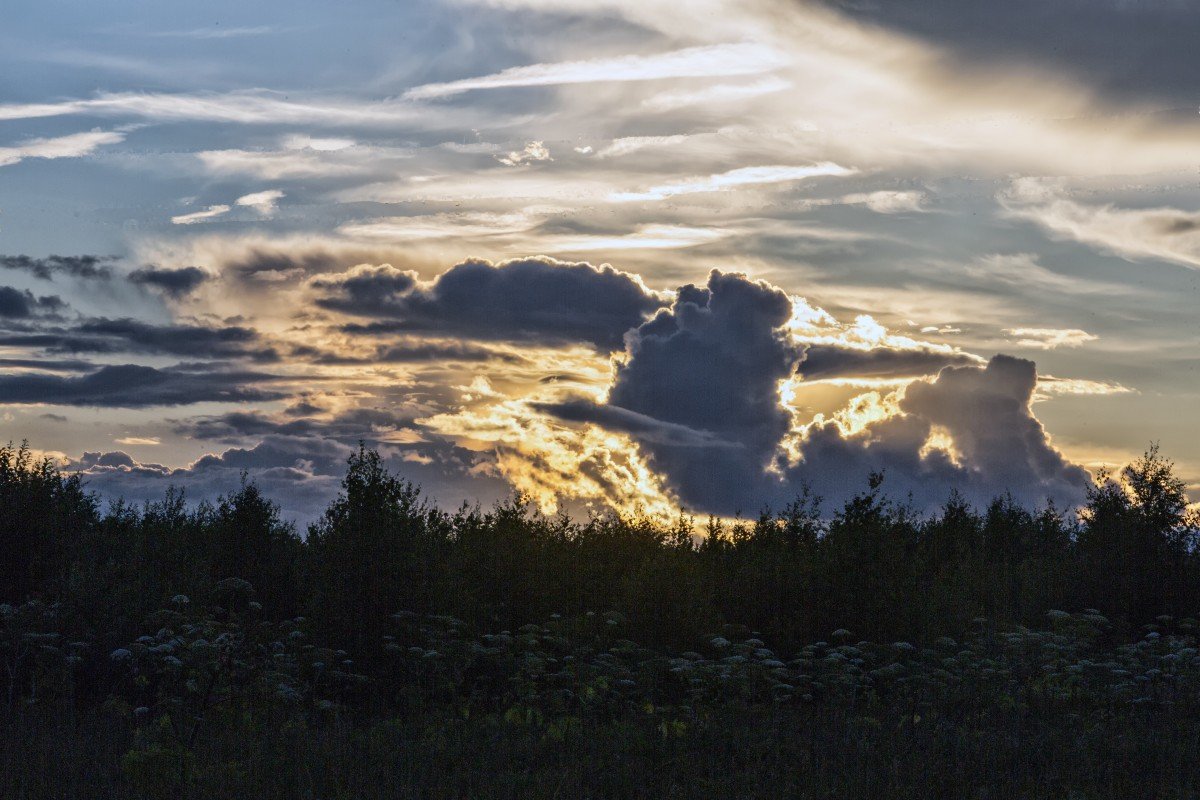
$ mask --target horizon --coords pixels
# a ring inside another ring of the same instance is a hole
[[[625,0],[424,0],[333,8],[302,2],[286,23],[271,9],[224,2],[186,10],[136,2],[22,4],[0,41],[0,424],[0,439],[27,440],[107,497],[157,500],[172,483],[198,501],[234,491],[244,471],[302,527],[335,497],[349,456],[362,441],[444,508],[526,494],[543,510],[752,515],[766,503],[779,509],[807,484],[834,509],[884,471],[884,492],[931,509],[956,489],[976,505],[1009,491],[1022,503],[1079,503],[1095,474],[1127,465],[1156,441],[1200,497],[1200,422],[1182,412],[1197,401],[1195,303],[1200,255],[1200,163],[1196,156],[1198,61],[1192,56],[1184,2],[990,6],[982,2],[698,2],[687,5]]]

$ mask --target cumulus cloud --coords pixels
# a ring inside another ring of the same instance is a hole
[[[212,277],[206,271],[194,266],[171,268],[148,266],[132,271],[127,278],[133,283],[154,288],[176,299],[181,298],[191,293]]]
[[[704,287],[682,286],[670,311],[663,311],[631,333],[627,340],[627,360],[616,368],[608,400],[609,405],[720,440],[717,445],[680,447],[656,437],[639,441],[652,467],[661,471],[682,500],[690,506],[727,511],[750,504],[755,487],[792,422],[779,401],[779,383],[791,376],[803,356],[803,347],[789,338],[783,327],[792,315],[792,302],[784,292],[765,283],[714,271]],[[597,414],[592,421],[602,425],[606,418]]]
[[[27,140],[12,146],[0,147],[0,167],[13,165],[29,158],[48,159],[75,158],[89,155],[102,146],[123,142],[126,134],[118,131],[106,131],[94,130],[52,138],[38,138]]]
[[[893,494],[911,493],[919,505],[937,503],[953,488],[979,503],[1006,489],[1024,501],[1078,501],[1089,476],[1058,453],[1031,409],[1038,377],[1033,362],[997,355],[987,362],[953,350],[897,349],[862,319],[857,324],[874,347],[806,345],[791,329],[830,325],[819,310],[797,303],[777,288],[739,275],[714,272],[705,287],[681,287],[674,305],[628,335],[625,359],[616,365],[606,404],[569,403],[539,407],[560,419],[590,423],[629,434],[673,494],[688,507],[723,514],[756,510],[761,503],[784,504],[806,484],[836,504],[862,489],[870,472],[885,471]],[[782,402],[781,386],[797,375],[801,378],[837,375],[917,375],[937,372],[935,377],[916,380],[885,397],[875,391],[861,396],[837,414],[799,425],[792,410]]]
[[[598,267],[584,262],[571,263],[544,257],[512,260],[495,264],[479,259],[460,263],[428,283],[420,283],[415,274],[387,266],[360,266],[341,276],[321,276],[310,281],[319,307],[351,315],[373,317],[381,321],[368,325],[347,325],[344,330],[357,333],[412,332],[450,334],[485,340],[536,341],[548,343],[587,342],[605,350],[619,349],[625,332],[641,323],[646,316],[664,304],[663,299],[644,285],[639,277],[604,265]]]
[[[509,152],[506,156],[495,156],[499,162],[508,166],[520,166],[534,162],[549,161],[553,160],[548,149],[542,141],[529,141],[522,150]]]

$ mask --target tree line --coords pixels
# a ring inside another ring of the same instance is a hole
[[[935,514],[921,514],[886,494],[886,476],[877,475],[846,505],[830,512],[806,492],[785,508],[733,523],[681,515],[673,522],[605,513],[582,520],[542,515],[519,495],[490,509],[466,506],[450,512],[426,502],[417,486],[388,470],[380,454],[363,446],[350,457],[340,494],[303,535],[280,517],[279,508],[251,481],[214,503],[188,504],[182,490],[172,489],[155,502],[101,504],[81,480],[11,444],[0,452],[0,601],[17,604],[31,598],[54,604],[69,635],[116,642],[129,639],[147,615],[182,594],[201,604],[214,602],[216,587],[231,577],[248,582],[268,618],[305,617],[323,641],[370,659],[396,610],[452,615],[478,630],[514,629],[557,615],[619,611],[639,641],[651,647],[682,648],[727,624],[743,625],[785,653],[841,628],[874,640],[926,641],[965,630],[980,616],[998,624],[1038,624],[1048,609],[1097,609],[1127,633],[1162,616],[1200,615],[1200,555],[1196,551],[1197,521],[1171,464],[1153,447],[1118,474],[1101,476],[1079,511],[1023,507],[1006,495],[977,510],[953,493]]]

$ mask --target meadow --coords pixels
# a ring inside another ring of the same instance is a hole
[[[581,520],[539,514],[521,496],[491,509],[439,510],[365,447],[351,458],[341,494],[309,530],[298,533],[251,481],[217,503],[192,505],[177,491],[147,505],[102,504],[75,478],[11,445],[0,452],[0,678],[3,688],[0,794],[7,798],[142,798],[963,797],[1127,798],[1200,796],[1200,574],[1195,521],[1171,464],[1154,449],[1117,475],[1101,477],[1081,510],[1027,509],[1004,497],[976,510],[954,495],[934,514],[921,514],[887,494],[886,476],[874,476],[853,501],[833,510],[803,492],[792,505],[733,524],[601,515]]]

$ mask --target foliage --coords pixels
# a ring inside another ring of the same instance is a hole
[[[365,447],[352,456],[342,493],[302,539],[251,481],[215,503],[190,506],[178,490],[139,508],[118,502],[104,511],[79,483],[23,447],[0,449],[0,542],[9,545],[0,592],[0,638],[6,742],[0,767],[5,797],[78,795],[88,780],[94,796],[589,796],[704,795],[929,796],[941,778],[970,795],[1068,796],[1128,796],[1130,787],[1100,765],[1115,757],[1131,759],[1183,796],[1197,790],[1186,774],[1165,768],[1157,752],[1188,760],[1200,755],[1200,591],[1195,520],[1173,468],[1154,448],[1116,476],[1102,476],[1077,518],[1050,507],[1030,511],[1006,496],[979,510],[952,495],[938,513],[924,517],[887,497],[882,475],[839,511],[828,513],[807,493],[782,512],[698,527],[686,514],[668,525],[642,518],[542,516],[519,496],[492,509],[438,510]],[[598,785],[579,770],[615,761],[623,765]],[[965,757],[983,772],[944,776]],[[718,768],[754,775],[739,789]],[[896,767],[919,750],[930,754],[922,766]],[[1003,756],[1031,760],[1022,772],[997,762]]]

